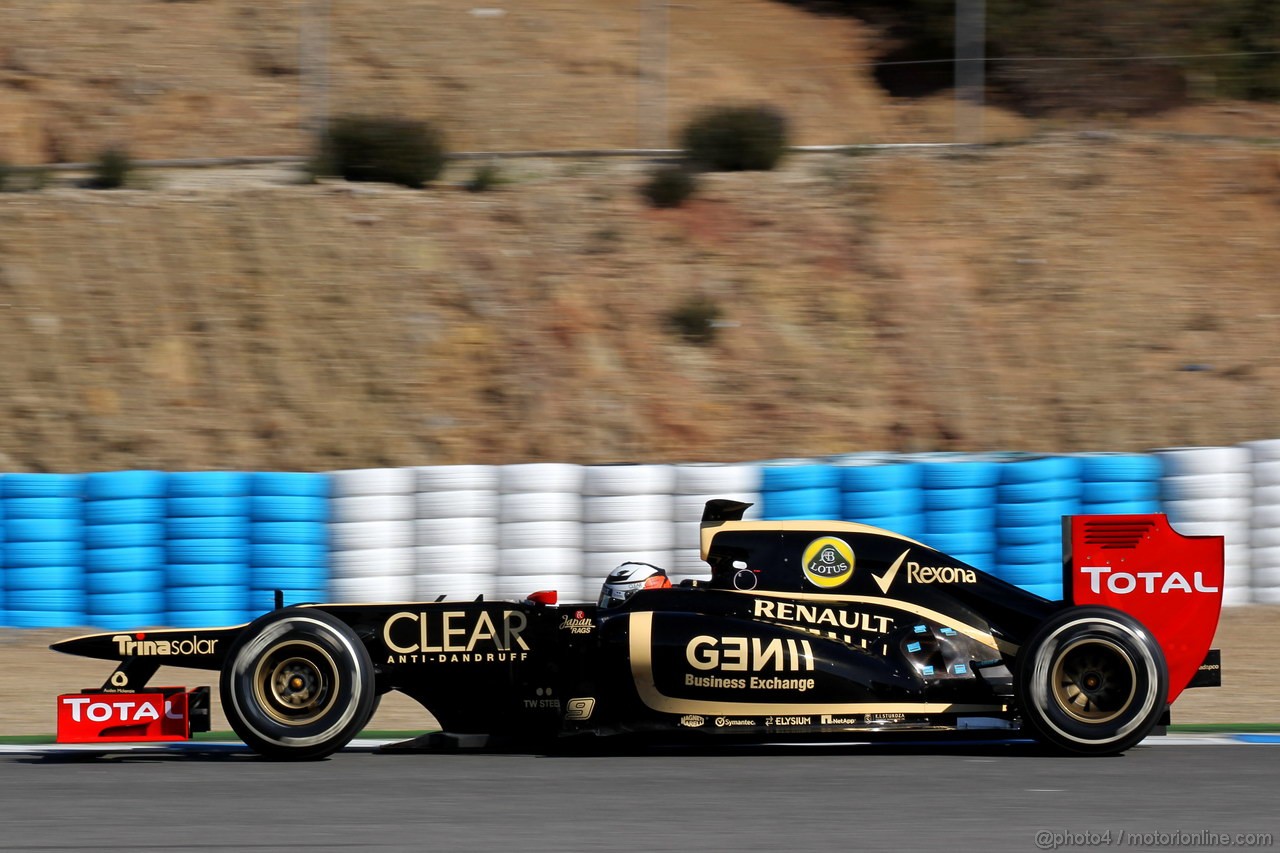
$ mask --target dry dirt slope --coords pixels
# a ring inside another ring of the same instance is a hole
[[[479,3],[474,0],[344,0],[332,4],[324,42],[306,10],[321,7],[312,0],[187,0],[11,0],[0,5],[0,161],[27,163],[88,160],[108,145],[125,145],[139,158],[307,153],[311,119],[323,110],[389,113],[431,120],[444,128],[455,150],[510,150],[553,147],[630,147],[668,144],[687,118],[702,105],[733,100],[765,100],[786,109],[798,144],[955,140],[956,118],[950,92],[919,100],[891,97],[874,82],[872,63],[894,47],[883,32],[857,19],[817,15],[778,0],[711,0],[666,4],[665,20],[655,11],[661,6],[632,0],[522,0],[518,3]],[[1144,126],[1214,134],[1280,136],[1280,108],[1255,104],[1201,103],[1139,121]],[[1023,138],[1038,125],[1099,125],[1061,116],[1036,121],[988,108],[982,121],[988,140]],[[1124,121],[1108,115],[1105,125]]]
[[[712,0],[671,6],[665,30],[645,4],[626,0],[529,0],[508,4],[480,4],[466,0],[345,0],[332,4],[327,51],[326,101],[333,112],[373,110],[430,119],[444,127],[456,149],[475,150],[664,144],[662,119],[677,128],[698,105],[737,98],[788,104],[801,142],[882,141],[889,136],[930,137],[950,122],[946,110],[894,108],[865,71],[874,33],[854,20],[819,17],[773,0]],[[318,41],[304,36],[310,0],[265,3],[236,0],[167,3],[154,0],[18,0],[0,5],[0,158],[18,162],[87,159],[108,143],[128,144],[138,156],[159,157],[299,153],[306,148],[306,122],[320,101],[303,57],[319,61]]]
[[[1277,434],[1275,257],[1279,171],[1273,147],[1066,136],[982,153],[799,158],[778,174],[709,177],[699,200],[680,211],[654,213],[637,199],[638,163],[511,164],[503,191],[487,195],[230,180],[154,178],[152,191],[102,195],[68,189],[0,199],[0,470],[77,470],[141,465],[323,468],[450,461],[732,459],[864,449],[1136,448]],[[328,100],[335,113],[353,107],[439,119],[458,148],[640,144],[661,112],[676,127],[697,105],[748,96],[786,105],[799,142],[950,138],[950,101],[895,101],[873,84],[868,62],[884,48],[883,35],[858,20],[817,16],[773,0],[713,0],[671,8],[665,31],[632,0],[478,6],[468,0],[343,0],[328,23]],[[90,157],[106,143],[127,143],[138,156],[303,152],[311,108],[299,33],[309,2],[20,0],[0,6],[0,157],[22,162]],[[1223,132],[1276,133],[1276,111],[1252,105],[1210,104],[1146,123]],[[716,346],[699,350],[670,335],[663,319],[692,294],[718,300],[726,322]],[[1029,123],[991,113],[986,126],[998,135],[1026,135]]]
[[[420,192],[368,185],[291,186],[250,177],[155,175],[150,190],[105,193],[69,188],[0,196],[0,469],[93,470],[142,466],[312,469],[467,462],[743,459],[881,449],[1142,449],[1163,445],[1231,442],[1280,434],[1280,294],[1273,282],[1280,255],[1280,171],[1275,150],[1240,144],[1191,144],[1123,136],[1099,141],[1062,137],[976,153],[919,152],[795,157],[778,172],[707,176],[697,200],[678,211],[652,211],[637,194],[646,166],[635,162],[512,163],[499,191],[475,195],[444,186]],[[707,296],[724,311],[713,346],[691,345],[670,330],[666,318],[692,295]]]

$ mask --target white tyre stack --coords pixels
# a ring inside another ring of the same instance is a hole
[[[443,595],[448,599],[473,600],[479,596],[496,597],[498,565],[499,468],[488,465],[421,466],[417,470],[415,596],[421,600],[434,600]]]
[[[414,495],[416,483],[413,468],[386,468],[331,471],[330,562],[329,592],[335,602],[385,602],[406,601],[414,599]]]
[[[1175,530],[1185,535],[1219,535],[1225,537],[1225,583],[1222,600],[1225,606],[1247,604],[1252,598],[1251,583],[1250,528],[1253,488],[1251,472],[1251,451],[1245,447],[1182,447],[1158,449],[1156,453],[1162,464],[1161,495],[1163,508]]]
[[[582,510],[583,467],[566,463],[527,463],[502,466],[498,469],[499,493],[496,594],[501,599],[523,600],[534,591],[556,590],[561,602],[584,601]]]
[[[1246,442],[1243,446],[1250,451],[1253,485],[1250,539],[1251,544],[1253,600],[1265,604],[1280,604],[1280,440]]]
[[[675,548],[669,572],[675,585],[686,579],[706,580],[711,571],[700,555],[700,528],[706,502],[713,499],[729,499],[753,504],[744,515],[745,520],[761,519],[761,475],[760,466],[748,463],[736,464],[685,464],[675,466],[674,526]]]
[[[669,465],[636,464],[591,466],[584,469],[583,506],[584,580],[590,598],[612,570],[624,562],[643,562],[662,568],[673,574],[673,559],[675,543],[674,508],[675,469]]]

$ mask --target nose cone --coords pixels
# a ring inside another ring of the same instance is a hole
[[[133,635],[112,633],[99,633],[79,636],[59,641],[50,645],[49,649],[62,653],[85,657],[109,660],[121,660],[126,656],[119,651],[120,645],[117,641],[117,637],[127,640]]]

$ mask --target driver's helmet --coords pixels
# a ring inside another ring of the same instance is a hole
[[[604,583],[599,601],[599,608],[609,608],[618,606],[624,603],[639,589],[654,589],[671,588],[672,584],[664,570],[646,563],[634,562],[627,562],[620,565],[611,572]]]

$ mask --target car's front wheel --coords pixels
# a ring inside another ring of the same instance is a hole
[[[1087,606],[1068,608],[1045,620],[1020,651],[1017,664],[1016,687],[1024,724],[1039,741],[1063,751],[1094,755],[1119,753],[1138,743],[1153,730],[1165,708],[1168,691],[1167,666],[1158,643],[1140,623],[1125,613],[1109,608]]]
[[[368,652],[349,626],[325,612],[307,608],[289,608],[265,614],[245,628],[230,650],[221,672],[220,693],[223,708],[234,731],[255,751],[271,759],[320,759],[343,747],[362,729],[374,711],[376,697],[373,668]]]

